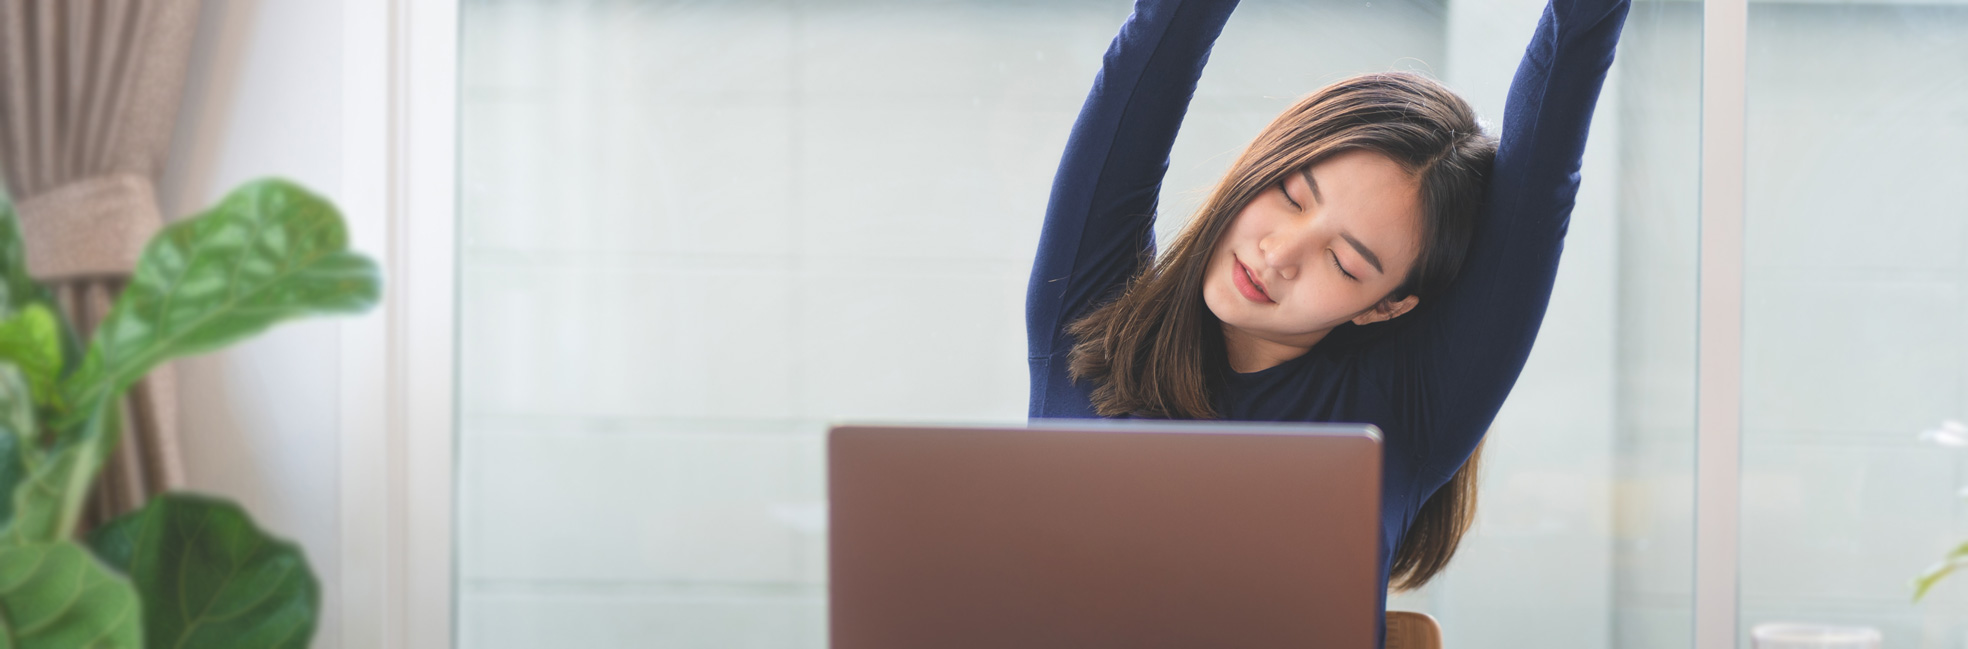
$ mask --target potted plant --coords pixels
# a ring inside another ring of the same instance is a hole
[[[1968,542],[1963,542],[1947,553],[1941,561],[1931,566],[1913,581],[1914,594],[1913,598],[1917,603],[1935,585],[1944,578],[1956,571],[1968,565]],[[1939,428],[1926,431],[1921,434],[1921,439],[1944,446],[1953,447],[1968,446],[1968,426],[1957,420],[1949,420],[1943,422]],[[1968,497],[1968,487],[1961,491],[1962,497]]]
[[[318,584],[298,546],[263,534],[237,504],[185,493],[167,493],[76,540],[77,521],[90,486],[119,439],[119,398],[146,372],[172,358],[213,351],[263,331],[278,322],[310,315],[361,312],[376,304],[380,291],[380,274],[372,260],[349,251],[344,221],[328,201],[288,181],[263,180],[245,184],[205,213],[169,225],[148,243],[125,290],[89,340],[78,339],[53,306],[49,292],[28,277],[19,232],[11,207],[0,199],[0,496],[0,625],[0,648],[144,647],[306,647],[313,633],[320,599]]]

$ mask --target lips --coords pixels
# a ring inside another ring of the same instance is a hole
[[[1240,294],[1251,301],[1263,304],[1268,304],[1274,302],[1248,267],[1243,264],[1233,256],[1234,269],[1232,274],[1233,283]]]

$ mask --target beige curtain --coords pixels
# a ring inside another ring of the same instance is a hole
[[[126,281],[144,244],[162,225],[154,185],[168,151],[198,9],[197,0],[0,0],[0,171],[16,204],[32,274],[55,290],[61,308],[82,333],[91,332]],[[122,443],[99,480],[84,522],[90,526],[141,505],[150,495],[182,484],[174,391],[168,366],[141,382],[125,401]]]

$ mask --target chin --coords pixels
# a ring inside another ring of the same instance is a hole
[[[1224,325],[1242,330],[1251,331],[1266,329],[1257,315],[1250,312],[1248,302],[1232,289],[1205,290],[1204,301],[1213,316]]]

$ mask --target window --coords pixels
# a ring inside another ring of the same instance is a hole
[[[900,0],[580,1],[481,0],[464,2],[461,65],[461,333],[457,635],[462,646],[824,647],[826,639],[823,425],[832,419],[1023,421],[1026,409],[1022,298],[1053,169],[1103,51],[1129,10],[1126,0],[925,3]],[[1456,646],[1684,647],[1691,627],[1701,4],[1677,1],[1637,2],[1599,109],[1560,281],[1537,350],[1492,433],[1478,523],[1446,577],[1389,605],[1438,615]],[[1493,125],[1541,2],[1246,0],[1218,43],[1171,160],[1159,230],[1166,242],[1247,140],[1294,98],[1349,74],[1394,69],[1426,71],[1463,93]]]

